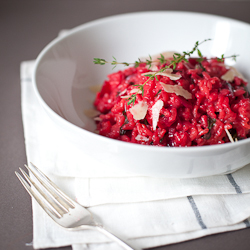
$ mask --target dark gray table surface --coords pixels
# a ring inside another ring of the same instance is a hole
[[[14,173],[19,167],[26,163],[25,145],[21,115],[20,82],[19,68],[22,61],[35,59],[39,53],[58,33],[62,29],[69,29],[92,20],[116,14],[131,12],[153,10],[181,10],[214,14],[229,17],[250,23],[250,1],[230,0],[215,1],[211,0],[198,0],[194,1],[188,0],[0,0],[0,146],[0,234],[0,249],[5,250],[14,249],[25,250],[34,248],[26,244],[32,242],[32,214],[30,198],[19,182]],[[250,235],[250,228],[242,230],[223,233],[181,243],[161,247],[158,249],[175,250],[191,250],[197,249],[202,250],[215,249],[239,250],[250,249],[249,239]],[[70,247],[60,249],[71,249]]]

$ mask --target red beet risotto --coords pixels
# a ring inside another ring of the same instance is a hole
[[[249,137],[250,133],[250,104],[249,95],[246,87],[247,83],[243,76],[233,67],[226,66],[222,60],[204,58],[202,62],[197,58],[190,58],[177,63],[175,67],[167,68],[162,73],[158,71],[167,64],[154,63],[149,69],[147,63],[141,63],[135,67],[130,67],[118,72],[110,74],[97,95],[94,104],[100,115],[95,118],[97,125],[97,130],[100,135],[123,141],[147,145],[178,147],[220,144],[232,142]],[[155,78],[149,77],[156,73]]]

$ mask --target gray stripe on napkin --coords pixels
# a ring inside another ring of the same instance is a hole
[[[237,194],[242,194],[242,191],[240,187],[236,182],[232,175],[233,174],[227,174],[227,177],[232,186],[235,188]],[[248,219],[246,219],[243,221],[247,228],[250,227],[250,223]]]
[[[202,229],[206,229],[207,228],[205,224],[202,219],[201,215],[197,206],[192,196],[187,196],[189,202],[192,208],[198,222]]]
[[[226,175],[228,179],[231,184],[235,189],[237,194],[241,194],[242,192],[240,187],[236,182],[233,177],[232,174],[228,174]]]

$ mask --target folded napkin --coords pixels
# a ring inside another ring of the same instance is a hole
[[[29,61],[21,63],[21,83],[22,113],[26,150],[28,162],[32,162],[40,168],[67,194],[89,209],[97,221],[101,223],[112,231],[123,237],[139,248],[146,248],[175,243],[217,233],[245,228],[250,226],[249,220],[250,214],[250,164],[234,173],[225,175],[190,179],[177,179],[155,178],[135,176],[117,176],[105,172],[105,165],[87,156],[71,143],[50,119],[39,104],[33,90],[31,79],[34,62]],[[84,230],[76,232],[70,232],[61,228],[50,219],[34,201],[33,205],[33,247],[36,249],[72,245],[73,250],[91,249],[95,250],[110,249],[118,249],[117,244],[111,241],[100,233],[90,230]],[[93,166],[95,172],[89,169]]]

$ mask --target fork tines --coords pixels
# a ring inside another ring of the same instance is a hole
[[[24,165],[32,176],[32,179],[23,169],[19,168],[26,180],[26,182],[18,172],[15,173],[31,197],[33,197],[47,213],[54,215],[58,218],[61,218],[65,213],[69,212],[69,208],[74,208],[74,202],[55,185],[42,171],[37,168],[34,164],[30,163],[30,166]]]

